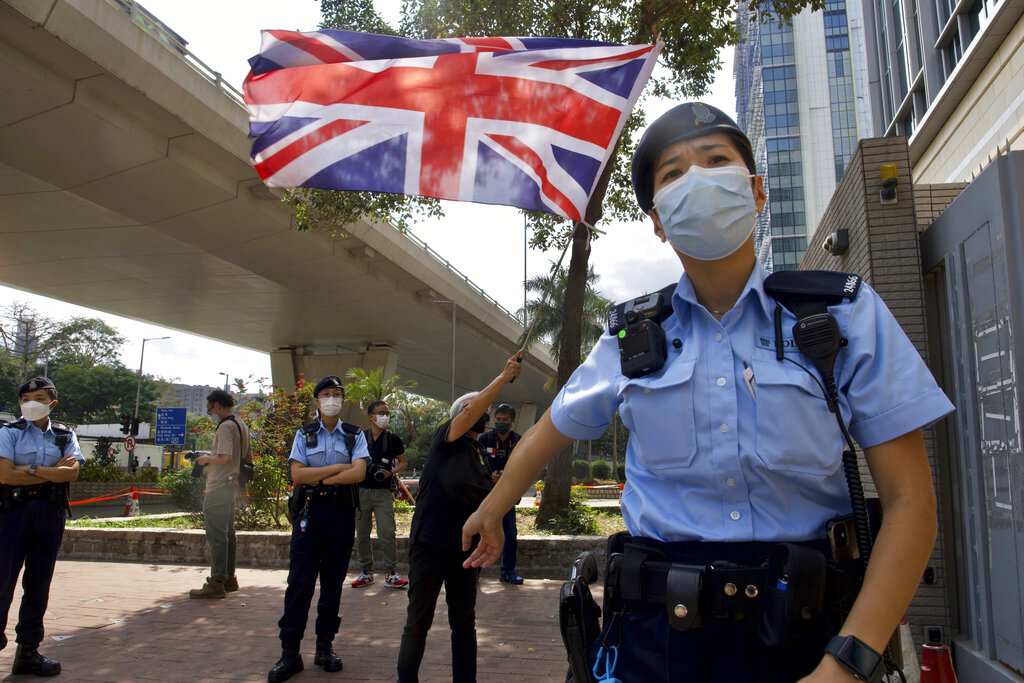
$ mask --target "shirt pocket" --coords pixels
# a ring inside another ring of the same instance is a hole
[[[652,472],[666,474],[690,466],[697,451],[694,409],[694,389],[693,376],[696,358],[678,358],[671,362],[662,375],[655,377],[642,377],[626,381],[621,390],[620,414],[624,423],[632,432],[633,451],[640,465]]]
[[[755,391],[756,431],[755,447],[758,458],[770,469],[820,476],[833,475],[841,464],[843,441],[835,416],[829,411],[822,387],[815,380],[822,381],[790,363],[776,360],[773,352],[770,360],[753,358]]]
[[[328,462],[327,455],[327,445],[324,443],[325,439],[319,438],[316,446],[307,446],[305,453],[307,461],[307,466],[312,467],[322,467],[332,463]]]

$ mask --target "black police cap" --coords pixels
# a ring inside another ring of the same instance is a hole
[[[39,390],[43,390],[47,389],[56,390],[56,387],[50,379],[46,377],[35,377],[20,385],[18,392],[19,397],[27,393]]]
[[[313,394],[314,398],[318,397],[321,391],[327,388],[337,387],[342,389],[342,395],[344,395],[344,391],[341,379],[337,376],[331,375],[332,376],[327,376],[321,379],[315,386]]]
[[[738,134],[750,149],[749,140],[733,119],[717,108],[700,102],[688,102],[674,107],[662,115],[649,126],[641,138],[632,161],[631,174],[634,191],[640,208],[646,212],[653,208],[653,165],[662,150],[673,143],[717,132],[725,132]]]

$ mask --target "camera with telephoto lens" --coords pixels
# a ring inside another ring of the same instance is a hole
[[[201,465],[195,462],[195,460],[205,453],[194,451],[183,454],[185,460],[193,463],[191,476],[195,478],[200,478],[202,475],[203,469],[206,465]]]
[[[390,476],[391,461],[385,458],[381,460],[380,464],[372,463],[369,468],[371,477],[378,482],[385,482]]]

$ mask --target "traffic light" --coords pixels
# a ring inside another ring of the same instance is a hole
[[[140,422],[139,418],[136,417],[131,419],[131,436],[138,436],[139,430],[139,426]]]
[[[121,415],[121,425],[120,432],[127,435],[131,433],[132,418],[128,415]]]

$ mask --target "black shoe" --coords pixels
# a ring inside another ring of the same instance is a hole
[[[279,683],[287,680],[293,675],[304,670],[302,659],[300,654],[296,652],[283,651],[281,657],[268,673],[267,679],[269,683]]]
[[[331,642],[317,642],[314,664],[321,667],[326,672],[336,672],[343,670],[343,663],[340,657],[334,653]]]
[[[505,582],[516,585],[521,585],[524,583],[524,579],[513,571],[514,572],[508,573],[501,573],[498,579],[502,582]]]
[[[18,644],[12,668],[12,674],[24,674],[45,677],[58,675],[61,671],[61,666],[59,662],[41,655],[38,651],[38,645]]]

